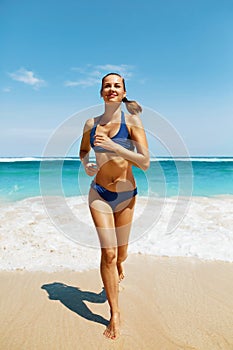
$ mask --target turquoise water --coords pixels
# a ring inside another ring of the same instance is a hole
[[[233,158],[222,157],[216,158],[202,158],[180,159],[159,158],[155,161],[151,161],[150,168],[146,172],[134,167],[134,173],[138,188],[139,196],[175,196],[179,194],[183,195],[204,196],[227,195],[233,194]],[[43,194],[54,195],[60,195],[62,190],[66,197],[72,196],[87,195],[92,178],[86,175],[79,160],[74,158],[63,160],[56,159],[44,160],[34,158],[30,159],[22,158],[0,158],[0,201],[18,201],[29,197],[40,196],[42,187]]]

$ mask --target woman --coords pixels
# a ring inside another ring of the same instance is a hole
[[[132,221],[137,191],[135,180],[132,171],[132,164],[146,171],[149,166],[149,152],[145,132],[138,114],[143,110],[135,101],[129,101],[126,97],[126,91],[124,79],[118,73],[110,73],[102,78],[101,95],[105,104],[105,109],[103,114],[97,117],[89,119],[85,124],[80,149],[80,158],[87,174],[95,177],[91,185],[89,196],[89,205],[91,213],[98,235],[101,246],[101,258],[100,271],[110,308],[111,317],[109,324],[103,334],[108,338],[115,339],[119,336],[120,316],[118,301],[118,282],[124,278],[123,263],[127,257],[128,240]],[[91,147],[95,150],[96,163],[89,162],[89,154]],[[121,108],[121,102],[125,103],[130,115],[125,115]]]

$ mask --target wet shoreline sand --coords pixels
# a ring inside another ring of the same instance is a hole
[[[115,341],[108,340],[102,335],[109,317],[108,305],[102,288],[102,284],[98,269],[81,272],[66,270],[48,273],[43,271],[32,272],[28,271],[0,271],[1,283],[0,349],[8,350],[47,349],[105,349],[130,349],[177,350],[184,349],[211,350],[220,349],[229,350],[233,349],[233,263],[220,261],[206,261],[193,258],[174,258],[149,256],[138,254],[131,254],[125,264],[126,278],[121,284],[119,297],[121,310],[121,337]]]

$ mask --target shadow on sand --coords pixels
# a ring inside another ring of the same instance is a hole
[[[94,314],[87,306],[84,301],[95,303],[103,303],[107,301],[106,294],[104,289],[98,294],[93,292],[87,291],[82,291],[80,288],[71,286],[58,282],[48,284],[44,284],[41,288],[46,290],[48,294],[49,299],[54,300],[58,300],[69,309],[84,318],[88,320],[102,324],[106,326],[108,325],[109,321],[97,314]]]

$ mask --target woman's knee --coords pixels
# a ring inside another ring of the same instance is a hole
[[[117,258],[116,249],[114,248],[103,248],[102,251],[102,255],[101,259],[102,263],[104,263],[108,265],[109,264],[116,263]]]
[[[127,258],[128,255],[127,252],[123,252],[125,253],[118,253],[117,262],[118,264],[124,262]]]
[[[123,262],[127,259],[128,253],[127,255],[128,249],[128,244],[126,245],[118,246],[117,262],[117,263],[121,263]]]

